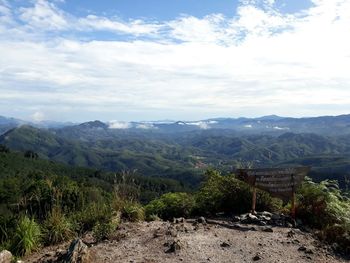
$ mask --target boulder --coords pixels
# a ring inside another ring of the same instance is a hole
[[[202,224],[206,224],[206,219],[203,217],[199,217],[197,220],[197,222]]]
[[[4,250],[0,252],[0,263],[11,263],[12,259],[12,255],[10,251]]]
[[[88,247],[81,239],[76,239],[71,243],[65,256],[63,262],[66,263],[92,263],[93,261],[91,258]]]

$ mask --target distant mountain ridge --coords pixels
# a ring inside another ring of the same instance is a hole
[[[135,122],[115,121],[103,122],[98,120],[81,123],[80,124],[45,121],[37,123],[28,122],[12,118],[0,117],[0,133],[11,128],[26,124],[35,127],[52,129],[77,126],[82,129],[96,129],[105,130],[109,129],[120,130],[149,131],[162,133],[171,133],[203,130],[216,129],[222,129],[233,130],[237,132],[246,134],[267,133],[273,133],[280,134],[285,132],[304,133],[313,133],[325,135],[337,135],[350,134],[350,115],[307,117],[301,118],[283,117],[272,115],[255,118],[214,118],[196,121],[143,121]]]

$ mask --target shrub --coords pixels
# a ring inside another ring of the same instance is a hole
[[[163,195],[158,199],[152,201],[145,207],[146,213],[146,217],[149,218],[153,215],[157,215],[163,219],[170,219],[174,217],[179,217],[183,216],[186,217],[190,215],[195,205],[195,201],[192,195],[185,193],[168,193]]]
[[[96,241],[98,242],[109,238],[109,237],[116,228],[116,225],[111,222],[99,222],[93,227],[92,232],[93,230],[93,235]]]
[[[92,230],[93,227],[98,223],[103,223],[110,222],[113,215],[113,209],[108,205],[104,203],[90,203],[90,204],[86,206],[83,210],[72,215],[71,219],[75,226],[74,228],[77,232],[82,233]]]
[[[232,213],[239,213],[248,211],[251,207],[251,200],[252,196],[251,191],[249,186],[235,178],[234,175],[222,176],[219,172],[215,171],[208,171],[206,174],[206,179],[203,183],[199,191],[196,195],[197,207],[195,212],[202,214],[214,214],[219,212]]]
[[[261,190],[257,190],[256,205],[256,210],[258,211],[262,211],[279,212],[282,210],[283,206],[283,202],[282,200],[277,198],[273,198],[271,195],[266,192]]]
[[[196,196],[197,207],[195,212],[199,214],[214,214],[219,212],[223,212],[227,214],[236,214],[250,211],[252,202],[252,188],[245,183],[237,179],[233,174],[224,176],[217,171],[209,170],[206,174],[206,178]],[[271,197],[268,193],[260,190],[257,190],[256,210],[262,210],[275,211],[280,209],[282,205],[282,201]]]
[[[334,181],[328,180],[317,183],[312,182],[309,178],[307,178],[298,192],[297,198],[298,196],[297,216],[303,220],[303,222],[314,228],[319,229],[319,237],[329,243],[336,243],[340,251],[350,254],[350,202],[348,198],[343,195],[338,186],[338,183]]]
[[[72,225],[70,222],[61,211],[59,208],[53,208],[53,209],[44,223],[44,227],[43,231],[46,244],[56,244],[70,239],[74,237],[74,232],[72,229]]]
[[[11,250],[15,255],[22,256],[26,255],[39,247],[41,239],[41,233],[39,225],[32,219],[31,219],[26,216],[19,220],[12,242],[12,246]]]
[[[146,213],[146,220],[147,222],[156,221],[160,221],[161,219],[158,215],[154,214],[147,214],[147,211]]]
[[[145,212],[143,207],[138,203],[129,201],[125,201],[122,208],[121,214],[122,218],[126,219],[132,222],[136,222],[144,220],[145,216]]]

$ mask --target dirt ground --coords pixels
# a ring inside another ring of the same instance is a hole
[[[295,229],[279,227],[264,227],[248,225],[238,225],[227,221],[211,220],[206,224],[198,223],[193,220],[189,220],[185,222],[173,223],[157,221],[148,223],[123,223],[110,239],[95,245],[91,244],[89,249],[94,262],[148,263],[193,262],[199,263],[203,262],[230,263],[252,262],[271,263],[275,262],[292,263],[315,262],[319,263],[350,262],[346,260],[336,257],[330,249],[316,240],[311,234]],[[33,255],[24,262],[50,262],[44,260],[45,256],[50,254],[50,248],[46,248],[46,250]]]

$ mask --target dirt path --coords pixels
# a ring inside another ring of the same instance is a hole
[[[97,262],[126,262],[130,263],[173,262],[215,262],[220,263],[231,262],[268,262],[299,263],[306,262],[329,263],[346,261],[335,257],[326,247],[314,239],[311,235],[296,229],[277,227],[261,227],[246,225],[242,226],[220,221],[214,221],[209,224],[193,224],[188,222],[175,224],[164,222],[138,223],[124,223],[112,240],[104,242],[90,248]]]

